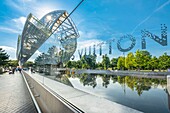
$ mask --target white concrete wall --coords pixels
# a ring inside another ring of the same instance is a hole
[[[62,98],[58,97],[52,93],[49,89],[45,87],[41,84],[35,80],[30,76],[26,73],[24,71],[24,76],[25,76],[31,89],[31,90],[33,93],[35,97],[37,102],[39,105],[42,112],[47,113],[74,113],[78,111],[75,110],[65,102]]]

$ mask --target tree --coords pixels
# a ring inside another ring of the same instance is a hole
[[[149,63],[150,59],[151,61],[152,55],[147,51],[141,51],[142,55],[143,63],[143,69],[150,69],[148,67]]]
[[[7,65],[13,67],[17,67],[18,65],[18,60],[9,60]]]
[[[117,68],[121,70],[124,70],[125,68],[125,58],[121,56],[118,58]]]
[[[110,76],[108,75],[102,75],[103,84],[102,82],[103,87],[107,88],[110,82]]]
[[[31,61],[27,61],[26,64],[25,62],[23,66],[26,67],[33,67],[34,63]]]
[[[97,78],[96,75],[88,74],[81,74],[81,76],[78,76],[80,80],[81,84],[82,82],[84,86],[89,85],[87,86],[92,86],[94,88],[97,86],[96,79]]]
[[[147,66],[148,68],[148,64],[151,59],[151,56],[149,52],[147,51],[143,51],[137,50],[135,56],[135,67],[138,67],[136,68],[140,70],[141,69],[146,69]]]
[[[96,62],[96,68],[101,69],[103,69],[103,67],[102,63],[98,62],[97,64]]]
[[[41,54],[37,57],[36,58],[34,62],[35,62],[35,65],[44,65],[45,63],[45,59],[47,55],[48,54],[43,53]]]
[[[104,69],[107,70],[110,64],[110,60],[108,56],[106,55],[108,54],[106,54],[102,56],[102,64]]]
[[[79,59],[76,63],[76,67],[77,69],[81,69],[82,67],[82,63]]]
[[[164,53],[163,55],[159,57],[159,66],[158,64],[159,69],[166,69],[170,67],[170,56],[168,55],[166,54],[168,53]]]
[[[71,65],[73,69],[73,67],[76,68],[76,63],[78,62],[74,61],[71,61]]]
[[[133,69],[135,66],[135,58],[132,52],[128,53],[128,54],[125,60],[125,67],[128,69]]]
[[[81,59],[82,64],[82,68],[88,68],[95,69],[96,63],[96,55],[84,55]]]
[[[72,62],[70,61],[69,60],[66,64],[67,69],[68,68],[72,68]]]
[[[0,67],[5,65],[8,61],[9,56],[5,51],[5,49],[4,51],[1,47],[0,50]]]
[[[151,61],[150,59],[148,66],[148,69],[152,69],[153,72],[155,69],[158,69],[159,61],[157,57],[155,55],[152,59],[151,57]]]
[[[113,70],[115,66],[116,68],[117,66],[118,58],[112,58],[111,61],[110,65],[112,68]]]

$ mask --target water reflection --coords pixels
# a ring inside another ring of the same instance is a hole
[[[103,81],[102,86],[103,84],[103,87],[107,88],[110,83],[110,76],[108,75],[105,75],[101,76],[101,77]]]
[[[47,76],[46,77],[54,80],[62,83],[69,86],[73,87],[72,83],[70,82],[68,78],[72,76],[70,76],[65,74],[57,74],[54,76],[55,75],[51,76],[53,75],[40,74],[43,76]]]
[[[82,90],[90,93],[107,99],[121,104],[147,113],[169,113],[170,99],[170,97],[166,90],[167,81],[166,79],[150,78],[146,78],[130,76],[121,76],[105,75],[85,74],[81,74],[79,75],[71,75],[70,74],[69,79],[73,86],[74,87],[80,90]]]
[[[145,78],[140,77],[126,76],[119,76],[107,75],[103,75],[87,74],[83,74],[79,75],[72,75],[68,77],[72,77],[75,78],[75,77],[79,78],[81,84],[82,83],[85,87],[86,85],[88,86],[92,86],[94,89],[97,85],[96,78],[98,77],[102,78],[102,86],[106,88],[107,88],[110,83],[110,81],[111,79],[113,84],[117,82],[118,83],[122,86],[123,89],[126,85],[128,87],[133,91],[137,91],[137,92],[139,96],[144,92],[142,91],[149,91],[151,88],[151,86],[155,88],[156,88],[160,85],[162,88],[166,88],[167,81],[165,80],[167,79],[163,79]]]
[[[97,84],[96,81],[96,76],[95,75],[85,74],[80,75],[82,76],[77,76],[80,80],[80,81],[84,86],[88,85],[89,86],[93,86],[91,87],[95,88]]]
[[[170,96],[168,92],[170,91],[170,85],[168,90],[167,85],[167,81],[166,79],[150,78],[144,78],[140,76],[139,77],[129,76],[125,76],[105,75],[87,74],[71,75],[63,74],[59,74],[54,76],[44,75],[55,80],[74,87],[74,88],[96,95],[102,97],[114,102],[133,108],[142,111],[146,113],[169,113],[170,103]]]

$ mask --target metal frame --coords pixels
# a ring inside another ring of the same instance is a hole
[[[52,34],[56,34],[56,35],[60,42],[62,46],[63,50],[63,54],[60,62],[64,62],[70,59],[71,57],[74,53],[76,49],[77,45],[77,39],[79,36],[79,34],[76,27],[70,17],[68,17],[68,13],[64,10],[57,10],[47,14],[39,20],[34,16],[31,14],[29,14],[25,23],[25,25],[21,36],[18,37],[17,52],[17,56],[20,65],[23,65],[38,49]],[[48,54],[47,59],[48,59],[53,56],[49,56]],[[56,61],[52,63],[58,63],[57,59]],[[51,62],[47,62],[44,64],[48,64]],[[56,59],[58,57],[60,57],[56,55]]]

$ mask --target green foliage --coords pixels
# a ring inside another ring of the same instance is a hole
[[[41,54],[37,57],[36,58],[34,62],[35,62],[35,65],[43,65],[44,63],[44,59],[46,55],[47,54],[43,53]]]
[[[25,62],[23,66],[26,67],[33,67],[34,63],[31,61],[27,61],[26,64]]]
[[[132,52],[128,53],[126,57],[121,56],[117,58],[112,58],[111,61],[107,55],[103,55],[102,57],[102,61],[96,63],[96,57],[98,56],[92,55],[84,55],[80,60],[76,61],[69,61],[64,65],[68,68],[86,69],[105,69],[105,70],[109,68],[123,70],[127,69],[130,70],[142,70],[140,69],[146,70],[150,70],[154,71],[156,69],[163,70],[167,70],[165,69],[170,68],[170,56],[165,53],[158,58],[154,56],[152,58],[152,56],[148,51],[138,50],[137,50],[134,55]],[[43,65],[43,59],[45,54],[43,52],[43,54],[37,57],[35,61],[36,64],[40,64]]]
[[[135,67],[140,70],[141,69],[146,69],[147,66],[148,68],[148,63],[151,59],[151,56],[149,52],[147,51],[143,51],[137,50],[135,56],[135,60],[136,64],[135,62],[136,66]]]
[[[82,66],[83,69],[89,69],[90,67],[87,63],[83,63]]]
[[[108,75],[103,75],[101,76],[103,81],[102,86],[106,88],[107,88],[110,82],[109,82],[110,80],[110,76]]]
[[[76,63],[76,68],[78,69],[82,68],[82,63],[79,59]]]
[[[154,86],[155,88],[161,85],[163,89],[164,88],[165,88],[167,83],[166,79],[149,78],[143,78],[131,76],[120,76],[106,75],[104,74],[100,75],[86,74],[83,74],[79,75],[72,75],[74,78],[75,76],[79,78],[80,82],[85,86],[92,86],[94,88],[98,85],[96,81],[97,78],[100,77],[102,78],[102,86],[105,88],[107,88],[111,81],[110,82],[110,78],[113,82],[114,83],[119,83],[124,91],[124,93],[126,93],[126,89],[127,87],[129,88],[140,96],[141,96],[144,91],[147,91],[151,89],[151,86]]]
[[[5,65],[8,61],[9,56],[5,51],[5,49],[4,51],[1,47],[0,50],[0,67]]]
[[[135,67],[136,61],[135,63],[135,58],[132,52],[128,53],[128,54],[125,60],[125,67],[128,69],[133,69]]]
[[[17,67],[18,65],[18,60],[9,60],[7,65],[5,66],[9,67],[9,66],[13,67]]]
[[[80,76],[78,76],[80,80],[81,84],[82,82],[84,86],[88,85],[86,86],[93,86],[91,87],[95,88],[97,84],[96,81],[96,77],[97,79],[96,75],[88,74],[83,74]]]
[[[112,58],[110,62],[110,66],[112,69],[112,70],[116,67],[117,67],[118,58]]]
[[[125,57],[120,56],[118,59],[117,68],[121,70],[124,70],[125,68]]]
[[[102,64],[104,69],[107,70],[110,65],[110,60],[108,56],[106,55],[108,54],[106,54],[102,56]]]
[[[164,53],[163,55],[159,57],[159,64],[158,65],[159,69],[165,69],[170,68],[170,56],[168,55],[166,54],[168,53]]]
[[[66,64],[67,69],[68,68],[72,68],[73,66],[71,61],[68,61]]]
[[[98,62],[96,65],[96,68],[99,69],[103,69],[103,67],[102,63]]]
[[[155,56],[152,58],[151,59],[148,63],[148,64],[147,68],[150,69],[152,69],[153,72],[155,69],[158,69],[159,62],[158,58],[155,57]]]
[[[158,87],[159,83],[160,85],[161,83],[164,88],[165,86],[167,83],[166,84],[166,79],[162,79],[146,78],[139,78],[131,76],[117,76],[117,82],[121,84],[123,88],[124,85],[125,87],[125,83],[133,92],[135,90],[139,96],[144,92],[142,91],[146,91],[150,90],[152,85],[155,85],[155,87]]]

